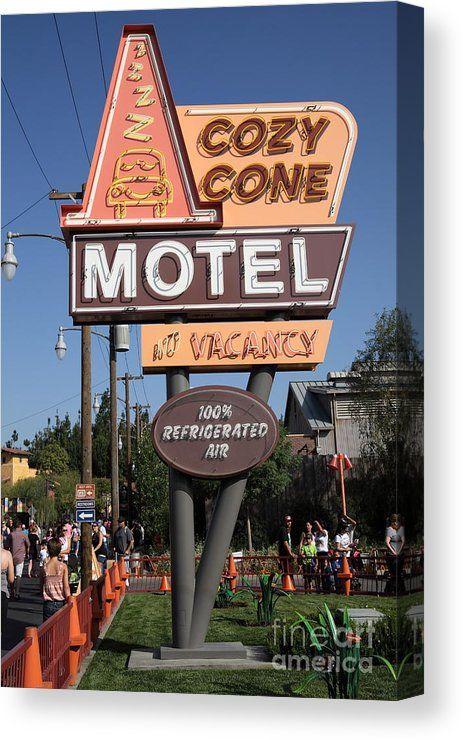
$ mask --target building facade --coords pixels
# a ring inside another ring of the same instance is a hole
[[[289,386],[284,420],[286,429],[291,440],[294,452],[301,454],[322,455],[332,455],[341,451],[350,458],[359,458],[362,446],[361,421],[371,415],[376,405],[384,402],[374,390],[369,398],[360,403],[356,390],[356,380],[359,376],[359,371],[329,372],[326,380],[291,382]],[[411,416],[415,430],[422,433],[423,417],[423,400],[418,388],[417,375],[416,371],[388,366],[379,366],[375,374],[375,387],[384,392],[386,388],[394,404],[394,398],[404,398],[412,411]]]
[[[1,452],[1,478],[2,486],[9,485],[13,485],[18,481],[27,478],[34,477],[38,473],[36,469],[29,467],[29,462],[30,452],[26,450],[7,447],[2,447]]]

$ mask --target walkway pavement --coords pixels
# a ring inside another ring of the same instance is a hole
[[[20,593],[21,599],[17,600],[9,599],[7,618],[7,626],[5,632],[1,636],[1,652],[2,656],[16,645],[24,637],[24,628],[28,626],[39,626],[43,620],[42,616],[43,602],[39,589],[39,578],[33,578],[30,579],[22,577],[21,582]]]

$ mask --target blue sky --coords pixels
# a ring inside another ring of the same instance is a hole
[[[153,23],[157,30],[176,104],[237,103],[251,101],[335,100],[347,106],[358,120],[359,138],[337,223],[355,222],[356,231],[337,309],[331,313],[334,325],[325,363],[314,373],[278,373],[270,401],[278,415],[284,410],[289,380],[324,377],[327,371],[347,368],[378,311],[395,304],[396,157],[396,4],[363,4],[97,13],[106,78],[110,77],[123,23]],[[21,264],[14,281],[2,285],[2,442],[17,428],[20,442],[45,424],[58,411],[76,416],[79,406],[80,376],[80,349],[78,332],[67,334],[68,356],[60,363],[53,352],[58,325],[72,325],[68,316],[68,267],[66,250],[57,241],[24,239],[16,242],[16,252]],[[87,178],[89,168],[70,95],[52,15],[4,16],[2,26],[3,77],[36,153],[51,184],[60,190],[76,190]],[[86,143],[91,156],[104,104],[104,93],[93,13],[59,14],[57,18]],[[2,89],[2,225],[47,192],[49,188],[33,158]],[[7,230],[60,234],[55,206],[46,199],[1,232],[3,241]],[[132,390],[133,400],[146,403],[145,391],[154,411],[165,399],[164,376],[148,376]],[[106,343],[93,342],[93,382],[103,391],[108,374]],[[192,375],[194,386],[214,382],[245,386],[247,375]],[[131,372],[140,372],[135,326],[127,361]],[[123,358],[118,370],[127,370]]]

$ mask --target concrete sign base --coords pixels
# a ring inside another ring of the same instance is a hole
[[[270,656],[264,646],[253,646],[243,647],[241,643],[209,643],[204,645],[204,649],[198,649],[198,657],[194,658],[179,657],[175,659],[160,659],[160,649],[133,650],[130,655],[128,666],[128,670],[202,670],[209,669],[226,670],[273,669],[273,664]],[[235,645],[239,645],[244,649],[245,657],[239,658],[230,658],[231,650]],[[212,658],[208,656],[207,649],[210,645],[222,650],[222,657]],[[180,650],[175,653],[185,653],[194,651]]]
[[[159,648],[159,659],[164,660],[207,659],[247,659],[247,654],[246,649],[241,642],[211,642],[205,643],[200,647],[186,648],[177,648],[170,645],[164,645]]]

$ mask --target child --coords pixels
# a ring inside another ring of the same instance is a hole
[[[48,557],[47,540],[43,539],[40,544],[39,559],[39,565],[42,569]]]
[[[322,573],[322,589],[325,594],[329,593],[333,590],[334,582],[333,569],[330,561],[328,556],[321,565]]]
[[[302,565],[304,580],[304,587],[305,593],[308,593],[310,589],[312,579],[316,571],[317,559],[317,551],[314,539],[312,533],[312,527],[310,522],[306,522],[306,530],[302,533],[299,548],[299,555],[302,561]]]

